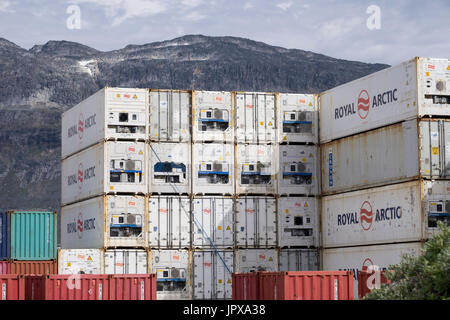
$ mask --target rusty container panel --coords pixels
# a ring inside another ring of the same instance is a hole
[[[25,300],[25,280],[23,276],[15,274],[10,274],[8,275],[4,274],[0,276],[0,300]]]
[[[31,275],[44,275],[57,274],[57,260],[50,260],[48,261],[11,261],[10,266],[10,274]]]
[[[232,278],[232,300],[257,300],[259,295],[259,289],[258,272],[251,272],[249,273],[233,273]]]

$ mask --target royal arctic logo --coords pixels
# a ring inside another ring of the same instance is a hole
[[[85,219],[84,221],[82,212],[80,211],[77,216],[77,219],[72,222],[67,224],[67,233],[70,234],[76,233],[79,240],[83,238],[83,233],[90,230],[95,230],[95,218]]]
[[[358,97],[357,106],[358,114],[361,119],[365,119],[369,113],[370,107],[370,97],[367,91],[366,90],[362,90],[359,95]]]
[[[369,230],[372,224],[373,218],[373,213],[371,204],[367,201],[365,201],[362,205],[360,209],[360,219],[363,230]]]
[[[76,123],[72,126],[68,128],[68,137],[70,138],[73,136],[78,135],[80,141],[83,138],[85,130],[91,127],[96,125],[96,114],[94,114],[85,119],[84,114],[80,113],[78,118],[78,122]]]
[[[77,224],[77,235],[79,239],[81,239],[83,234],[83,216],[81,211],[78,215]]]
[[[81,162],[78,167],[77,183],[79,191],[81,191],[83,183],[84,178],[84,174],[83,165]]]
[[[78,134],[80,141],[83,137],[84,131],[84,126],[85,120],[84,122],[84,117],[83,113],[80,113],[78,123]]]

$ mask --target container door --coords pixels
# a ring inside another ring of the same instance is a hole
[[[256,216],[257,217],[256,211],[256,207],[257,201],[253,198],[249,198],[245,197],[238,200],[238,207],[236,227],[237,237],[236,236],[237,245],[243,247],[252,246],[256,246],[255,235]]]
[[[171,198],[171,207],[169,212],[171,213],[172,231],[172,240],[171,247],[189,247],[190,237],[190,208],[189,199],[179,198]]]
[[[228,247],[232,247],[234,242],[233,227],[234,223],[233,200],[230,198],[216,198],[214,206],[214,215],[213,217],[215,221],[215,232],[216,236],[214,240],[216,245],[221,246]]]
[[[194,266],[193,270],[194,276],[194,299],[211,299],[211,287],[212,269],[211,252],[199,252],[194,254]]]
[[[197,247],[210,246],[209,237],[213,242],[215,237],[212,217],[214,214],[214,207],[213,202],[216,200],[213,198],[205,198],[203,199],[195,199],[194,202],[193,214],[194,220],[193,230],[195,230],[193,238],[193,244]]]
[[[273,198],[264,198],[259,200],[258,208],[257,213],[259,222],[258,229],[258,242],[259,246],[275,246],[277,237],[276,234],[276,217],[277,213],[276,208],[276,200]]]
[[[214,269],[215,273],[214,274],[215,286],[213,295],[215,299],[232,299],[232,284],[233,262],[233,252],[223,251],[219,251],[218,253],[214,252],[214,263],[215,267]],[[218,254],[220,254],[220,258]],[[226,265],[225,267],[224,262]]]

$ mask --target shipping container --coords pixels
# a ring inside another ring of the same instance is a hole
[[[167,193],[186,194],[191,192],[191,144],[187,143],[150,143],[148,152],[150,161],[149,168],[149,193]]]
[[[319,247],[319,217],[320,213],[319,208],[319,202],[316,198],[310,197],[281,197],[277,199],[278,203],[278,243],[279,247]]]
[[[234,145],[232,144],[204,143],[193,144],[193,151],[192,190],[194,194],[206,194],[210,193],[230,194],[234,194]]]
[[[250,272],[248,273],[232,273],[232,285],[233,283],[232,292],[232,300],[259,300],[259,272]]]
[[[62,205],[65,205],[97,196],[107,193],[117,193],[146,194],[148,191],[148,179],[143,175],[147,173],[147,147],[144,142],[140,142],[108,141],[109,142],[100,143],[76,154],[62,161],[61,178],[62,186],[61,199]]]
[[[195,196],[192,201],[192,247],[197,248],[210,248],[214,247],[227,248],[234,248],[234,226],[235,222],[234,201],[231,196]]]
[[[322,172],[322,188],[323,194],[332,194],[415,179],[420,177],[429,179],[450,178],[450,120],[413,119],[353,136],[333,141],[322,145],[321,150]]]
[[[10,217],[7,213],[3,212],[0,212],[0,260],[4,260],[9,259],[10,255]]]
[[[420,242],[416,242],[414,243],[407,243],[380,245],[362,246],[343,248],[326,249],[322,250],[323,270],[350,270],[353,272],[354,284],[354,296],[356,300],[358,296],[358,283],[357,274],[364,267],[377,267],[381,270],[385,270],[389,268],[389,266],[400,263],[402,256],[406,254],[414,256],[419,256],[424,245]]]
[[[190,251],[186,250],[151,250],[149,253],[149,261],[150,265],[149,270],[150,273],[156,273],[157,277],[157,300],[190,300],[192,297],[192,257]]]
[[[278,195],[319,195],[320,189],[319,151],[317,146],[295,145],[280,145],[279,148],[278,191]]]
[[[324,92],[319,95],[320,113],[320,143],[326,142],[413,118],[427,116],[450,116],[450,63],[449,59],[416,58],[398,65],[372,74],[337,87]]]
[[[381,287],[381,285],[386,284],[390,284],[391,282],[386,275],[386,270],[381,271],[374,268],[370,268],[366,266],[362,266],[362,270],[358,271],[357,279],[358,283],[358,296],[360,299],[364,297],[374,289]]]
[[[279,262],[279,271],[316,271],[320,270],[320,255],[318,249],[280,249],[278,258]]]
[[[233,95],[234,105],[236,116],[236,123],[235,140],[239,143],[249,143],[257,144],[277,143],[277,128],[276,115],[278,94],[273,93],[251,92],[234,92]]]
[[[5,274],[9,274],[10,272],[9,273],[10,267],[10,262],[6,260],[4,261],[0,261],[0,275]]]
[[[275,194],[277,190],[276,174],[278,145],[262,145],[238,144],[236,147],[236,158],[235,162],[237,167],[236,172],[236,194]]]
[[[148,247],[153,248],[170,249],[189,248],[191,243],[191,199],[187,196],[155,196],[153,195],[149,197],[149,202],[148,206],[149,210],[148,239],[149,240]]]
[[[266,197],[244,196],[236,199],[236,229],[235,227],[236,239],[235,246],[241,248],[272,248],[277,246],[277,214],[276,201],[275,197]]]
[[[150,274],[110,275],[91,275],[81,274],[79,275],[63,275],[29,276],[26,277],[26,300],[156,300],[156,278],[155,274]]]
[[[12,260],[10,263],[10,271],[9,269],[10,274],[33,275],[41,275],[58,274],[58,264],[56,259],[53,260],[49,260],[45,261],[40,260],[36,261],[26,261]]]
[[[143,196],[117,196],[109,195],[94,198],[84,201],[75,203],[61,208],[61,247],[67,249],[98,249],[110,247],[140,247],[145,248],[148,246],[147,235],[147,198]]]
[[[235,271],[241,273],[261,271],[276,272],[278,271],[278,249],[237,249],[235,252]]]
[[[62,114],[62,159],[63,159],[84,149],[105,140],[114,140],[118,139],[131,140],[139,140],[146,141],[148,134],[147,124],[148,114],[148,89],[112,88],[105,87]]]
[[[104,251],[104,274],[144,274],[148,273],[148,253],[146,250],[136,249],[108,249]]]
[[[1,300],[25,300],[26,287],[25,286],[25,280],[23,275],[11,274],[0,274]]]
[[[319,125],[317,99],[317,95],[309,94],[288,94],[280,93],[279,97],[280,101],[278,112],[278,143],[309,143],[318,144],[318,131]]]
[[[103,249],[59,249],[58,252],[58,274],[104,274],[104,253]]]
[[[410,182],[323,197],[322,202],[322,245],[326,248],[378,244],[409,242],[426,240],[438,232],[437,223],[438,219],[450,224],[450,181],[430,181],[418,180]]]
[[[191,94],[189,91],[175,90],[160,90],[150,89],[150,122],[149,126],[150,134],[150,140],[157,142],[190,142],[191,140],[190,124],[191,120],[191,107],[192,109]]]
[[[23,211],[17,210],[15,211],[9,211],[11,228],[10,233],[10,239],[11,251],[10,258],[16,260],[51,260],[57,258],[57,212],[39,211]]]
[[[233,251],[224,250],[214,251],[203,251],[193,251],[193,265],[192,269],[193,275],[193,299],[198,300],[217,300],[232,299],[232,274],[234,271],[234,255]]]
[[[307,271],[303,272],[258,272],[259,284],[259,300],[353,300],[354,294],[353,275],[351,271]]]
[[[234,143],[234,110],[232,107],[232,96],[231,92],[217,91],[193,91],[193,106],[192,110],[193,124],[193,142],[208,141],[225,142]]]

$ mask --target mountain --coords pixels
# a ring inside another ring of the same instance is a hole
[[[137,87],[148,88],[261,91],[316,93],[333,87],[388,67],[383,64],[372,64],[338,59],[307,51],[277,47],[247,39],[232,37],[210,37],[199,35],[188,35],[176,39],[142,45],[129,45],[122,49],[107,52],[103,52],[78,43],[66,41],[50,41],[43,45],[35,45],[29,51],[5,39],[0,38],[0,162],[0,184],[3,191],[0,195],[0,210],[16,208],[38,208],[59,209],[60,189],[60,116],[62,112],[73,106],[105,86]]]

